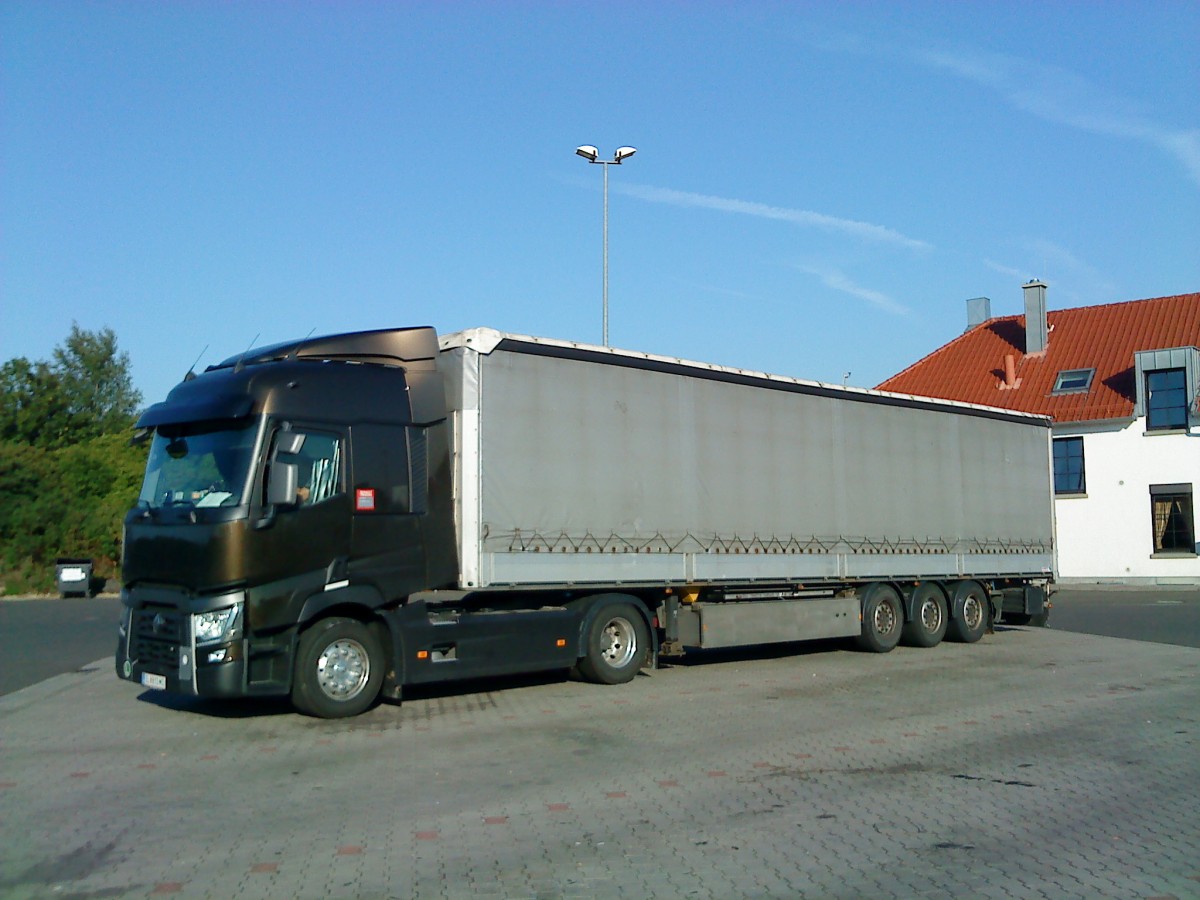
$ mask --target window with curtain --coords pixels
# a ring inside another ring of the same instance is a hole
[[[1178,553],[1195,554],[1196,547],[1191,484],[1177,485],[1150,485],[1152,512],[1153,545],[1155,554],[1174,554]]]

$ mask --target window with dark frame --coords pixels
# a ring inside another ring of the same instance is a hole
[[[296,464],[298,468],[298,488],[296,500],[299,507],[306,507],[322,503],[343,492],[342,480],[341,441],[338,436],[300,428],[292,432],[303,436],[296,453],[278,453],[279,461]]]
[[[1086,490],[1083,437],[1065,437],[1053,439],[1054,494],[1083,494]]]
[[[1149,371],[1145,376],[1146,400],[1146,427],[1148,431],[1186,429],[1188,418],[1187,413],[1186,380],[1184,368]]]
[[[1078,393],[1087,393],[1095,373],[1095,368],[1074,370],[1064,370],[1059,372],[1052,390],[1053,394]]]
[[[1188,484],[1150,485],[1153,545],[1155,554],[1188,554],[1195,555],[1196,549],[1192,496],[1192,486]]]

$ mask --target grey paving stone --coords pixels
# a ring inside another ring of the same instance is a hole
[[[319,722],[253,704],[208,705],[144,695],[100,669],[0,698],[0,896],[195,897],[1072,897],[1200,897],[1200,650],[1030,629],[992,634],[976,645],[897,650],[882,657],[824,648],[789,657],[745,658],[671,667],[615,689],[564,681],[501,683],[469,695],[454,689],[372,711],[350,722]]]

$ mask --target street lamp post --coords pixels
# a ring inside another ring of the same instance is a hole
[[[616,149],[613,160],[602,160],[596,147],[589,145],[577,147],[576,154],[586,159],[589,163],[602,165],[604,174],[603,183],[603,264],[602,311],[603,321],[602,330],[604,347],[609,347],[608,324],[608,166],[619,165],[636,152],[636,148],[625,146]]]

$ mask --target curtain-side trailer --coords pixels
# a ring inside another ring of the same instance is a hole
[[[205,696],[290,695],[299,710],[326,717],[357,714],[382,694],[398,699],[405,685],[524,671],[573,668],[590,681],[621,684],[661,657],[695,649],[854,636],[863,648],[885,653],[901,640],[927,648],[946,638],[976,642],[1003,611],[1021,618],[1042,613],[1054,566],[1049,421],[995,409],[830,385],[663,357],[477,329],[439,337],[428,327],[317,337],[250,351],[186,379],[138,420],[141,433],[152,440],[144,488],[126,523],[123,619],[116,661],[118,675],[148,687]]]

